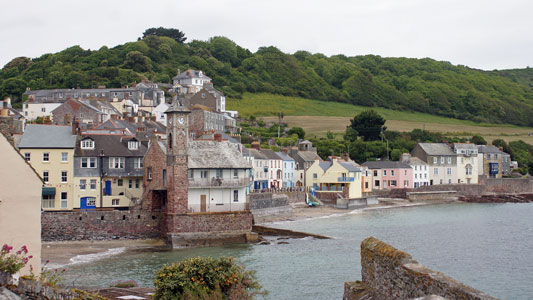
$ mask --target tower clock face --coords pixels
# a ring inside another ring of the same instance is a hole
[[[185,120],[184,119],[183,117],[179,117],[178,119],[178,123],[181,125],[183,125]]]

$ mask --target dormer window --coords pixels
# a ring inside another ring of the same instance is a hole
[[[138,141],[134,140],[130,140],[128,143],[128,149],[131,150],[138,150]]]
[[[90,139],[86,139],[81,141],[81,149],[88,149],[93,150],[94,148],[94,141]]]

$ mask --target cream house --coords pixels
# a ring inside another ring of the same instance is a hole
[[[45,210],[70,210],[74,207],[72,201],[74,193],[73,166],[76,135],[72,135],[72,127],[68,126],[42,125],[29,124],[26,127],[24,134],[18,147],[20,153],[24,158],[34,169],[44,182],[42,190],[42,208]]]
[[[29,261],[27,266],[21,270],[21,275],[29,275],[29,265],[32,265],[37,274],[41,267],[41,199],[42,181],[34,170],[24,160],[21,156],[2,134],[0,134],[0,151],[2,155],[0,160],[1,164],[0,171],[0,189],[2,192],[0,195],[0,243],[7,243],[16,250],[25,245],[27,246],[29,253],[27,254],[34,256]]]
[[[362,177],[361,170],[354,162],[346,162],[333,158],[332,161],[320,161],[316,160],[314,164],[308,169],[308,173],[307,182],[311,183],[314,190],[318,193],[331,193],[340,194],[345,198],[353,199],[362,197]]]
[[[454,143],[454,151],[457,155],[457,183],[476,184],[478,183],[478,168],[479,164],[478,159],[478,148],[475,144],[465,143]]]

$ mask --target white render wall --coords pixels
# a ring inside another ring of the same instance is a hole
[[[39,117],[44,117],[51,116],[51,112],[62,104],[63,103],[28,103],[30,102],[23,104],[23,114],[26,119],[27,120],[32,121],[38,118]],[[44,108],[44,113],[43,111]]]
[[[189,189],[188,195],[189,209],[192,212],[201,212],[201,196],[206,195],[206,211],[209,212],[236,211],[241,211],[246,209],[246,187],[237,187],[235,188],[215,188],[193,189]],[[234,201],[234,191],[238,190],[238,201]]]
[[[413,170],[413,176],[414,188],[419,187],[427,185],[429,185],[429,166],[426,164],[415,164],[410,166]]]

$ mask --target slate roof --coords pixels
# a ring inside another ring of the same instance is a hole
[[[130,122],[126,120],[116,120],[110,119],[105,122],[97,126],[96,129],[126,129],[133,135],[142,140],[148,140],[153,134],[155,132],[163,134],[166,133],[166,126],[156,121],[146,120],[140,123]],[[139,127],[144,127],[145,131],[138,132]]]
[[[212,79],[207,76],[206,76],[204,72],[202,72],[202,76],[199,75],[201,71],[189,69],[173,77],[173,81],[175,79],[197,78],[199,78],[211,80]]]
[[[325,171],[331,167],[332,166],[332,162],[330,161],[320,161],[319,164],[320,167]]]
[[[128,141],[132,139],[132,136],[116,135],[85,135],[81,137],[76,145],[75,156],[88,157],[99,157],[103,150],[104,157],[143,157],[147,150],[146,146],[139,142],[138,146],[138,150],[130,150],[128,147]],[[81,149],[79,141],[88,138],[93,140],[95,145],[94,149]]]
[[[316,152],[310,151],[299,151],[295,154],[301,157],[304,161],[311,162],[315,161],[316,159],[320,159],[320,158]]]
[[[245,150],[249,151],[249,155],[254,157],[256,159],[265,159],[263,160],[269,159],[266,156],[256,149],[249,149],[245,148]]]
[[[287,154],[283,152],[276,152],[276,153],[282,160],[287,161],[294,161],[294,159]]]
[[[369,161],[371,162],[367,162],[363,163],[363,166],[366,166],[370,169],[385,169],[383,168],[390,169],[409,169],[411,168],[408,164],[397,161]]]
[[[276,154],[277,153],[270,149],[264,149],[259,151],[269,159],[280,160],[282,159],[282,158]]]
[[[457,149],[473,150],[477,150],[477,146],[475,144],[467,143],[455,143],[454,146]]]
[[[339,164],[346,168],[348,171],[353,172],[359,172],[361,171],[358,165],[352,162],[339,162]]]
[[[456,154],[453,151],[447,144],[443,143],[419,143],[420,147],[425,151],[427,155],[446,155],[451,156]]]
[[[489,145],[479,145],[477,146],[479,154],[480,153],[503,153],[505,152],[498,150],[500,149],[495,146]]]
[[[215,141],[202,141],[197,140],[189,142],[188,157],[188,169],[233,169],[237,168],[242,169],[251,169],[252,167],[250,163],[245,159],[238,149],[236,145],[226,141],[219,142]],[[162,149],[166,155],[166,141],[158,141],[158,144]]]
[[[417,157],[411,157],[407,160],[403,162],[409,165],[427,165],[427,163],[419,158]]]
[[[23,135],[18,148],[74,148],[76,141],[76,135],[72,135],[72,127],[70,126],[44,125],[28,124]]]
[[[213,133],[206,133],[202,135],[197,138],[199,140],[214,140],[214,134],[221,134],[223,140],[226,140],[232,143],[236,144],[240,144],[240,142],[239,141],[223,132],[223,131],[218,130]]]

